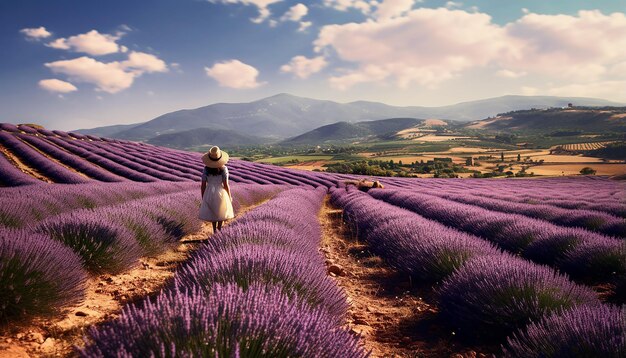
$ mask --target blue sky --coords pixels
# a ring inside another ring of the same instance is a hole
[[[537,0],[503,1],[321,0],[317,1],[245,0],[67,1],[20,0],[0,2],[0,45],[4,49],[0,61],[0,121],[16,123],[38,123],[50,128],[71,129],[146,121],[166,112],[221,102],[249,101],[284,92],[302,96],[346,102],[357,100],[381,101],[389,104],[434,106],[509,94],[583,96],[604,98],[626,103],[626,1],[553,1]]]

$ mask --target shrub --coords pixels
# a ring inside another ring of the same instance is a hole
[[[255,285],[244,291],[235,285],[223,285],[215,284],[208,295],[195,289],[184,292],[161,294],[154,303],[147,299],[141,306],[127,306],[117,320],[92,329],[88,333],[90,341],[79,353],[83,357],[125,356],[158,357],[193,356],[212,357],[362,357],[367,356],[358,345],[358,339],[343,329],[336,328],[334,320],[329,318],[323,310],[310,308],[291,300],[278,289]]]
[[[595,175],[597,171],[590,167],[585,167],[581,169],[580,172],[581,175]]]
[[[543,233],[533,242],[527,247],[523,253],[524,256],[538,263],[552,265],[564,258],[567,253],[575,248],[583,242],[586,236],[584,231],[579,229],[563,228],[555,230],[547,230]]]
[[[585,240],[575,248],[567,252],[564,257],[557,265],[574,278],[594,283],[601,282],[608,282],[617,277],[626,274],[626,241],[607,238],[601,239]]]
[[[419,279],[429,281],[438,281],[447,277],[460,267],[468,260],[476,256],[497,254],[499,251],[490,244],[473,236],[465,234],[428,220],[422,219],[415,214],[409,221],[404,218],[388,221],[366,234],[366,241],[370,244],[370,248],[380,256],[384,257],[390,265]]]
[[[322,307],[338,318],[343,318],[347,310],[346,298],[341,290],[327,277],[323,266],[318,262],[303,259],[303,254],[288,251],[266,245],[261,246],[247,244],[226,249],[218,253],[212,252],[209,247],[202,248],[187,264],[177,271],[175,280],[177,285],[187,287],[199,286],[209,291],[214,284],[219,283],[223,284],[234,283],[246,290],[255,283],[277,286],[286,294],[291,297],[296,296],[304,300],[313,307]]]
[[[11,319],[18,319],[26,316],[55,313],[61,308],[76,304],[83,299],[85,286],[87,277],[81,266],[81,259],[70,249],[44,235],[19,230],[0,230],[0,322]]]
[[[560,314],[554,314],[536,323],[531,323],[524,329],[517,332],[507,340],[504,355],[508,357],[530,358],[575,357],[585,358],[590,357],[617,358],[626,355],[626,306],[618,307],[603,305],[594,307],[585,306],[576,308]]]
[[[464,335],[481,334],[485,338],[500,338],[534,320],[538,320],[546,314],[555,311],[560,311],[583,304],[599,304],[594,292],[586,287],[576,285],[563,276],[544,266],[539,266],[507,255],[477,257],[471,260],[443,283],[440,292],[441,310],[444,317]]]
[[[93,212],[86,210],[54,217],[40,223],[37,227],[37,231],[48,234],[52,238],[61,242],[71,248],[82,257],[85,269],[92,273],[118,273],[132,267],[141,255],[141,250],[132,233],[119,224],[106,220]]]

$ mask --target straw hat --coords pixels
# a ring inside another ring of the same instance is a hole
[[[225,152],[220,150],[220,147],[214,146],[209,149],[209,151],[202,156],[202,161],[204,165],[210,168],[219,168],[226,164],[229,159],[229,155]]]

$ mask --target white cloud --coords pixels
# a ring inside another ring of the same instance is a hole
[[[304,56],[296,56],[291,59],[289,63],[281,66],[281,72],[288,73],[293,73],[297,77],[302,79],[306,79],[311,75],[320,71],[327,66],[327,62],[323,56],[319,56],[314,58],[307,58]]]
[[[626,60],[626,15],[622,13],[616,13],[609,15],[605,15],[595,9],[594,11],[580,11],[577,16],[563,15],[544,15],[529,13],[517,21],[509,24],[505,28],[509,37],[518,44],[521,50],[520,56],[508,59],[506,64],[510,69],[532,72],[564,78],[576,77],[591,81],[596,81],[604,76],[612,65]]]
[[[496,72],[496,74],[497,76],[505,78],[510,78],[514,79],[515,78],[519,78],[524,76],[528,73],[524,72],[517,72],[505,69],[503,69]]]
[[[206,74],[217,81],[221,86],[238,89],[248,89],[258,87],[264,83],[257,82],[259,71],[254,67],[234,59],[227,61],[216,63],[211,67],[205,67]]]
[[[612,99],[616,101],[623,101],[626,97],[626,81],[622,80],[605,80],[603,81],[569,84],[562,86],[551,87],[542,90],[542,93],[558,96],[593,97],[598,98]]]
[[[25,28],[20,30],[20,33],[24,34],[28,39],[34,40],[38,40],[49,37],[52,35],[50,32],[45,29],[45,27],[41,26],[42,27],[34,28]]]
[[[72,84],[68,82],[57,79],[45,79],[38,82],[40,88],[44,89],[51,92],[66,93],[72,92],[78,89]]]
[[[125,52],[125,47],[117,44],[116,42],[121,37],[112,35],[99,33],[97,30],[92,30],[86,33],[73,36],[66,38],[59,38],[47,44],[47,46],[58,49],[69,50],[86,53],[93,56],[97,56],[120,52]]]
[[[300,25],[298,29],[299,32],[303,32],[307,30],[312,24],[312,22],[308,21],[302,21],[298,24]]]
[[[414,0],[387,0],[378,4],[377,8],[374,14],[375,17],[380,18],[390,18],[402,15],[411,10],[415,2]]]
[[[450,9],[459,8],[463,6],[463,4],[462,2],[448,1],[447,1],[445,5],[446,8]]]
[[[302,3],[298,3],[290,8],[281,18],[282,21],[292,21],[297,22],[301,20],[302,18],[308,14],[308,7]]]
[[[240,4],[248,6],[254,6],[259,10],[259,15],[257,18],[251,19],[252,22],[257,23],[262,23],[271,16],[271,12],[268,7],[271,5],[283,1],[281,0],[207,0],[210,2],[216,4]]]
[[[336,10],[342,11],[346,11],[351,9],[355,9],[362,12],[362,13],[367,14],[371,13],[372,9],[372,2],[368,1],[358,0],[324,0],[323,2],[325,6],[330,7]]]
[[[314,50],[328,54],[335,53],[339,59],[353,65],[352,69],[339,72],[329,79],[332,85],[339,88],[348,88],[352,83],[392,81],[402,88],[414,83],[431,87],[465,72],[490,65],[495,68],[494,74],[499,77],[511,79],[538,76],[560,84],[557,88],[572,91],[583,91],[576,87],[566,88],[566,84],[603,83],[626,76],[626,17],[624,13],[603,14],[599,11],[581,11],[575,15],[541,15],[529,12],[518,20],[505,25],[495,24],[489,15],[483,13],[443,8],[433,9],[421,8],[408,11],[381,13],[385,3],[377,3],[377,12],[365,22],[323,26],[314,44]]]
[[[153,55],[139,52],[131,52],[127,60],[120,62],[116,61],[105,63],[86,56],[81,57],[69,60],[62,60],[44,64],[54,72],[67,75],[71,81],[94,84],[98,90],[110,93],[116,93],[130,87],[133,83],[135,79],[145,73],[164,72],[168,71],[166,63]]]
[[[145,72],[149,73],[154,72],[167,72],[168,68],[165,62],[154,55],[140,52],[133,51],[129,55],[128,60],[122,62],[121,65],[124,69],[127,69],[131,71],[138,72],[141,74]]]
[[[406,16],[371,20],[361,23],[351,23],[340,25],[331,25],[323,27],[314,43],[316,50],[333,49],[341,60],[357,64],[358,68],[345,74],[334,77],[330,82],[344,87],[352,83],[377,81],[390,77],[401,87],[406,87],[413,82],[423,85],[434,85],[442,81],[453,77],[463,70],[485,65],[510,51],[510,45],[503,29],[492,23],[489,15],[455,10],[422,8],[409,12]]]
[[[70,60],[62,60],[44,64],[54,72],[67,75],[72,81],[88,83],[94,84],[100,90],[110,93],[115,93],[130,87],[134,80],[135,74],[131,72],[127,72],[121,67],[119,62],[104,63],[88,57],[85,56]]]

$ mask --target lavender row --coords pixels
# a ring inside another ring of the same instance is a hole
[[[13,165],[4,155],[3,153],[0,153],[0,185],[4,186],[13,187],[19,186],[37,184],[42,182],[24,173]]]
[[[344,208],[344,218],[358,230],[359,237],[366,241],[371,249],[397,269],[423,280],[432,281],[442,281],[438,288],[441,315],[460,335],[491,342],[500,341],[512,334],[519,335],[527,324],[575,309],[590,307],[607,308],[598,301],[593,290],[574,284],[565,277],[546,267],[533,264],[497,250],[477,237],[465,234],[423,218],[411,212],[377,200],[359,191],[332,188],[332,202]],[[605,331],[593,336],[588,336],[585,343],[565,340],[564,336],[551,335],[553,346],[566,344],[574,351],[583,345],[592,347],[590,352],[602,353],[602,347],[618,348],[620,343],[614,340],[611,331]],[[534,356],[554,356],[541,345],[537,345],[530,349]],[[587,330],[603,330],[603,321],[589,320],[585,322]],[[569,336],[581,335],[581,330],[571,326],[565,333]],[[509,344],[507,353],[517,352],[517,348]]]
[[[55,182],[62,183],[85,183],[90,180],[45,157],[34,149],[20,141],[8,133],[0,132],[0,143],[9,150],[21,160],[42,174]]]
[[[138,158],[131,160],[127,159],[109,151],[100,149],[88,142],[77,140],[65,140],[70,144],[89,151],[102,157],[120,164],[126,167],[147,175],[149,175],[160,180],[177,181],[182,181],[180,177],[156,170],[139,163],[142,159]]]
[[[46,137],[45,139],[50,142],[74,154],[79,156],[92,163],[119,176],[126,178],[133,181],[146,182],[153,182],[158,180],[151,176],[136,171],[126,167],[106,158],[100,156],[85,149],[73,145],[58,137]]]
[[[586,229],[603,233],[610,236],[626,237],[626,222],[624,219],[596,211],[584,210],[565,209],[547,205],[518,203],[503,200],[486,198],[469,194],[460,194],[434,193],[433,195],[446,199],[495,211],[520,214],[534,218],[549,221],[558,225],[570,227],[581,227]]]
[[[22,134],[16,136],[24,141],[25,141],[50,157],[96,180],[104,182],[118,182],[125,181],[126,179],[111,173],[96,166],[75,155],[63,150],[58,147],[51,144],[36,136],[26,135],[20,135]]]
[[[114,354],[121,356],[272,356],[361,357],[365,356],[356,339],[338,325],[345,312],[345,298],[338,289],[325,275],[322,259],[317,250],[320,238],[319,228],[316,219],[324,192],[298,189],[283,192],[268,202],[252,210],[211,238],[207,245],[195,252],[189,262],[177,271],[171,289],[162,293],[154,302],[147,300],[136,306],[127,306],[117,320],[89,331],[88,346],[79,353],[87,357],[102,357]]]
[[[194,188],[197,184],[163,182],[155,183],[137,183],[133,182],[109,183],[94,182],[87,184],[69,185],[57,184],[53,185],[6,188],[0,188],[0,226],[17,228],[35,224],[39,221],[49,217],[74,210],[86,208],[95,208],[107,205],[120,204],[127,201],[155,195],[171,193],[187,190]]]
[[[403,190],[370,190],[371,196],[413,211],[427,218],[435,220],[452,227],[477,235],[495,243],[502,248],[537,262],[554,266],[580,280],[591,283],[621,282],[626,276],[626,241],[604,236],[581,229],[560,227],[541,220],[529,218],[525,216],[491,211],[475,206],[455,202],[430,195]]]

